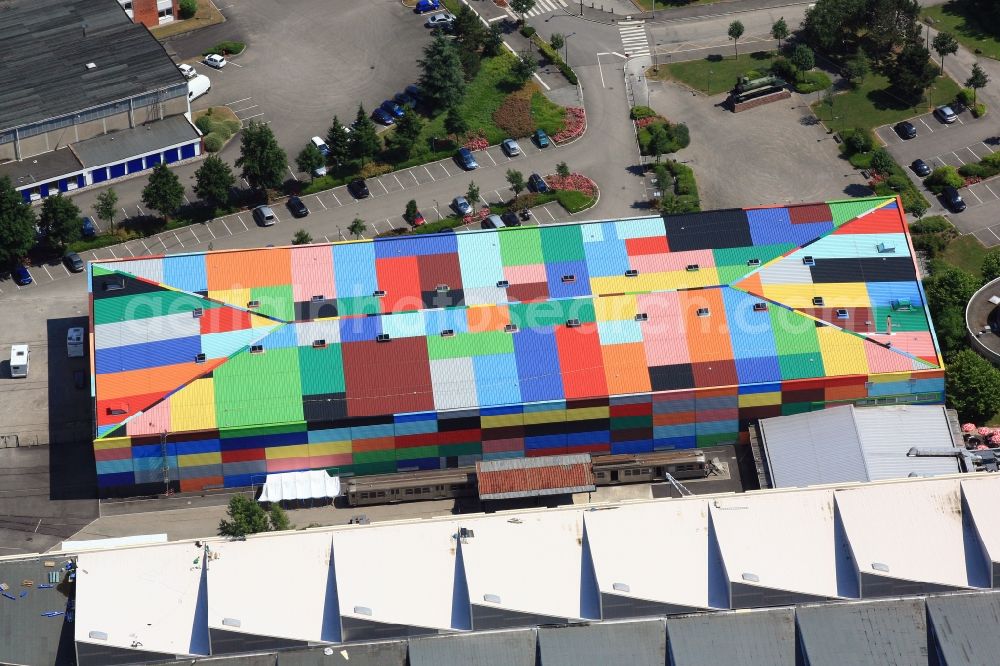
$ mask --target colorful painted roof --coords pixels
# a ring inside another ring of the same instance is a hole
[[[903,372],[941,367],[902,214],[894,198],[869,198],[837,202],[447,234],[403,236],[368,241],[153,257],[91,264],[94,390],[99,436],[157,434],[441,410],[457,410],[667,390],[766,384],[796,379]]]

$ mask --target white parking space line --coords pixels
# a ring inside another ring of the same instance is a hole
[[[188,195],[184,194],[183,197],[186,203],[190,206],[191,202],[187,196]]]
[[[339,207],[343,205],[340,201],[339,199],[333,191],[330,191],[331,194],[337,203]]]
[[[250,184],[249,183],[245,178],[241,178],[247,188],[250,188]]]
[[[331,243],[330,238],[329,240],[328,236],[324,235],[323,237],[326,243]]]
[[[405,188],[402,184],[398,178],[395,173],[392,173],[393,177],[396,181],[398,185],[399,185],[401,189],[405,189]]]
[[[225,221],[226,220],[220,220],[222,223],[228,234],[231,236],[233,235],[231,231]]]
[[[924,118],[920,118],[921,123],[925,125],[926,128],[933,133],[934,131],[931,127],[931,126],[926,123],[927,122],[922,119]]]
[[[994,197],[999,198],[997,194],[993,191],[987,183],[983,183],[983,184],[986,188]]]
[[[443,163],[439,162],[438,165],[444,170],[448,177],[452,177],[450,173],[444,165]]]
[[[420,185],[419,181],[416,177],[412,170],[410,170],[409,173],[414,180],[416,185]]]
[[[195,239],[196,243],[200,243],[201,242],[199,238],[198,238],[193,229],[194,228],[189,228],[190,231],[192,235]]]
[[[118,258],[111,247],[108,247],[108,251],[111,253],[113,258],[117,260]]]
[[[51,281],[54,281],[54,279],[46,266],[43,263],[42,267],[45,271]]]
[[[127,244],[124,244],[125,249],[129,251],[130,255],[134,258],[135,256],[134,252],[131,249]]]
[[[281,221],[279,217],[277,215],[272,208],[272,212],[274,215],[275,219],[277,223],[281,223]]]
[[[258,105],[250,105],[237,110],[234,109],[232,113],[237,114],[256,108],[258,108]]]
[[[490,159],[494,167],[495,165],[496,167],[496,163],[492,156],[489,152],[490,151],[486,150],[485,153]]]
[[[981,205],[983,203],[982,199],[975,193],[975,191],[970,188],[968,188],[968,192],[974,196]]]
[[[983,146],[987,148],[991,153],[996,151],[993,148],[984,142],[981,142]]]
[[[438,216],[438,220],[444,219],[443,218],[443,216],[436,205],[431,207],[434,209]]]
[[[295,180],[297,179],[295,174],[292,169],[290,165],[286,165],[292,179]]]
[[[211,234],[213,241],[216,237],[215,233],[214,232],[210,226],[206,223],[205,227],[209,232]]]
[[[123,206],[121,209],[123,213],[126,218],[128,217],[128,214],[125,208]]]
[[[497,195],[498,203],[503,203],[503,198],[497,190],[494,190],[494,193]]]
[[[547,207],[543,207],[543,209],[550,217],[553,222],[557,219],[555,217]]]
[[[952,153],[951,154],[955,156],[962,165],[964,165],[967,163],[959,157],[956,152],[952,151]]]
[[[378,181],[381,187],[382,186],[385,193],[385,194],[389,194],[389,192],[387,188],[385,187],[384,183],[382,183],[381,179],[376,179],[377,183]]]
[[[972,154],[974,159],[978,161],[980,159],[978,155],[973,151],[971,147],[966,147],[965,150],[967,150]]]
[[[140,239],[141,244],[142,244],[146,251],[147,256],[148,255],[152,255],[153,254],[149,248],[145,243],[143,239]]]
[[[160,241],[165,253],[169,250],[168,249],[163,240],[162,235],[157,237]]]
[[[1000,241],[1000,235],[997,235],[990,226],[985,230],[990,231],[990,232],[993,236],[997,238],[998,241]]]
[[[175,231],[174,233],[175,239],[182,248],[185,247],[183,243],[183,242],[180,241],[179,237]]]
[[[250,100],[253,97],[248,97],[246,98],[242,98],[242,99],[227,103],[224,105],[230,107],[233,105]]]
[[[425,164],[424,167],[424,168],[427,173],[430,178],[431,176],[432,181],[436,180],[429,170]]]
[[[237,218],[241,223],[244,227],[245,231],[248,231],[248,228],[244,221],[242,220],[241,216],[237,215]]]
[[[321,198],[317,195],[315,196],[316,200],[323,206],[324,210],[328,210],[327,206],[323,202]]]
[[[957,122],[964,125],[964,121],[959,117],[956,117]]]

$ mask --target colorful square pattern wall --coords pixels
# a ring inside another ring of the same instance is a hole
[[[163,489],[165,482],[177,490],[247,486],[274,472],[323,468],[343,475],[468,466],[478,460],[582,452],[602,455],[738,443],[752,420],[849,403],[861,405],[943,401],[943,367],[916,268],[903,212],[895,198],[869,198],[798,206],[724,210],[694,214],[387,238],[368,241],[150,257],[90,264],[92,386],[95,408],[95,447],[99,485],[105,494]]]

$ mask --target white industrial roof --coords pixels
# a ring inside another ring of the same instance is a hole
[[[997,519],[996,511],[1000,502],[1000,494],[995,483],[989,483],[990,477],[985,477],[981,475],[967,476],[961,483],[963,495],[985,555],[993,562],[1000,563],[1000,523]]]
[[[960,471],[956,458],[906,457],[910,447],[951,448],[954,444],[945,407],[940,405],[908,405],[862,408],[847,405],[813,412],[762,419],[759,426],[772,483],[776,488],[799,487],[837,483],[876,481],[907,477],[912,473],[922,476],[954,474]]]
[[[341,615],[368,621],[438,629],[455,629],[470,628],[453,626],[453,615],[468,616],[468,599],[456,594],[456,563],[458,522],[448,519],[351,527],[333,532],[333,536],[337,589]],[[356,608],[370,610],[371,614],[356,612]],[[458,603],[465,608],[453,608]]]
[[[960,479],[956,478],[927,479],[922,483],[890,484],[872,484],[835,491],[835,499],[857,567],[859,572],[899,579],[959,587],[988,586],[985,569],[968,564],[967,548],[980,549],[973,539],[965,540],[960,491]],[[994,497],[998,497],[1000,478],[990,477],[978,482],[991,485]],[[981,559],[980,552],[969,553],[975,559]]]
[[[727,575],[732,582],[825,597],[857,597],[856,579],[847,580],[837,573],[853,569],[846,544],[840,542],[835,525],[833,494],[828,490],[797,490],[719,498],[710,503],[713,526]]]
[[[210,595],[207,624],[213,629],[315,642],[339,640],[339,616],[335,606],[326,613],[327,603],[333,604],[336,597],[331,568],[332,538],[329,532],[267,533],[249,537],[244,541],[211,542],[208,576]],[[291,561],[294,566],[281,566]]]
[[[596,586],[589,587],[582,574],[583,550],[583,530],[582,511],[539,511],[517,515],[496,515],[463,520],[461,526],[474,531],[474,536],[462,543],[462,551],[471,603],[521,612],[568,618],[599,618],[599,598]],[[497,595],[500,603],[485,601],[485,595]]]
[[[708,501],[692,498],[667,502],[656,502],[585,512],[588,539],[600,592],[633,598],[697,608],[728,608],[726,598],[710,599],[709,575],[720,575],[709,564]],[[615,583],[628,585],[628,592],[614,589]]]
[[[188,542],[81,553],[77,559],[75,637],[76,641],[122,648],[134,648],[147,652],[159,652],[171,654],[208,654],[207,627],[196,631],[200,588],[204,563],[201,549]]]

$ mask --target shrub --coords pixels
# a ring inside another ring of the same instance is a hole
[[[777,57],[772,63],[770,67],[770,72],[774,75],[787,81],[794,81],[797,74],[795,67],[789,60],[783,57]]]
[[[575,73],[552,46],[535,34],[531,39],[548,60],[555,64],[560,71],[570,84],[575,85],[579,82]]]
[[[214,132],[207,134],[204,138],[204,146],[206,151],[211,152],[217,152],[222,149],[225,142],[225,139],[219,133]]]
[[[213,130],[213,126],[215,122],[211,115],[206,114],[198,118],[195,122],[196,127],[204,134],[208,134]]]
[[[801,94],[806,94],[827,89],[832,85],[832,81],[825,73],[817,71],[810,71],[803,74],[800,81],[796,82],[795,87],[796,91]]]
[[[215,54],[222,55],[237,55],[243,52],[246,47],[245,43],[236,41],[224,41],[217,44],[210,49],[203,52],[203,55]]]
[[[359,170],[358,175],[362,178],[372,178],[391,172],[393,169],[392,165],[375,162],[368,162]]]
[[[966,178],[974,177],[985,178],[995,174],[993,174],[991,168],[979,163],[970,163],[962,166],[958,169],[958,173],[962,176]]]
[[[974,91],[970,88],[962,88],[956,96],[956,102],[961,105],[968,107],[973,105],[975,96]]]
[[[676,151],[687,147],[690,143],[690,137],[689,130],[686,124],[680,122],[679,124],[668,126],[668,133],[671,137],[672,143],[677,147],[673,150],[667,152],[676,152]]]
[[[976,103],[972,110],[973,115],[977,118],[981,117],[987,113],[987,106],[983,103]]]
[[[869,129],[858,127],[844,133],[844,138],[845,144],[850,154],[861,153],[866,153],[872,150],[874,143],[874,139]]]
[[[493,114],[493,120],[505,133],[514,138],[529,136],[534,130],[535,125],[531,113],[531,101],[532,91],[525,89],[507,96]]]
[[[947,219],[942,216],[929,216],[910,225],[910,231],[913,236],[946,232],[955,233],[955,228]]]
[[[886,179],[886,183],[893,191],[899,192],[908,187],[910,182],[908,177],[897,174],[893,174]]]
[[[851,165],[857,169],[868,169],[872,167],[873,152],[869,152],[865,153],[851,153],[848,159]]]
[[[960,175],[955,167],[946,165],[935,169],[924,181],[924,185],[935,194],[940,194],[946,186],[950,186],[958,188],[964,186],[964,178]]]
[[[630,112],[630,118],[634,120],[650,117],[654,117],[658,114],[654,110],[647,106],[640,106],[642,105],[633,107]]]
[[[981,160],[981,164],[999,169],[1000,169],[1000,152],[995,152],[988,155]]]
[[[190,19],[197,13],[197,0],[180,0],[179,5],[179,19]]]
[[[533,27],[525,25],[520,29],[520,33],[525,37],[530,39],[532,37],[536,34],[536,29]]]

